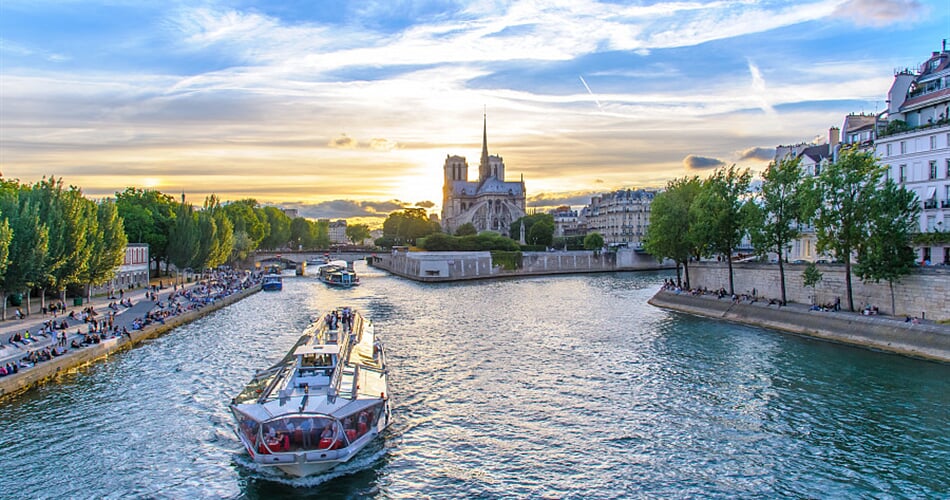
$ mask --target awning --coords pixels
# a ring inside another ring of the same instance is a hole
[[[928,190],[928,194],[925,200],[934,200],[936,197],[936,192],[937,188],[935,187],[929,187]]]
[[[328,345],[304,345],[299,347],[294,351],[294,355],[298,356],[312,354],[318,355],[321,354],[339,354],[340,346],[337,344],[332,344]]]

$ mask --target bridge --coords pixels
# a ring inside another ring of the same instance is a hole
[[[328,260],[344,260],[351,264],[355,261],[362,260],[377,253],[376,251],[354,249],[338,250],[293,251],[257,251],[252,259],[261,266],[278,265],[284,268],[295,268],[301,263],[305,262],[309,265],[322,263]]]

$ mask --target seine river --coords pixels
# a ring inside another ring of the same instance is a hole
[[[0,403],[0,492],[4,498],[368,498],[750,498],[947,498],[950,486],[950,366],[877,353],[664,311],[645,304],[666,274],[599,274],[424,286],[360,266],[363,286],[349,291],[329,290],[313,278],[287,278],[283,292],[261,293],[62,380]],[[372,319],[388,350],[394,423],[382,438],[342,468],[324,476],[290,480],[252,466],[233,435],[227,404],[256,370],[279,360],[312,318],[337,305],[354,305]]]

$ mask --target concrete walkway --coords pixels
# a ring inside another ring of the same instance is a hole
[[[5,365],[12,361],[20,361],[32,351],[56,345],[58,339],[38,333],[43,330],[46,322],[53,320],[57,325],[66,320],[67,326],[67,351],[64,355],[75,349],[68,347],[74,339],[81,342],[85,336],[76,332],[88,333],[89,324],[79,319],[81,312],[91,306],[97,314],[95,318],[99,320],[106,318],[113,310],[107,306],[119,300],[101,296],[88,301],[84,299],[82,305],[68,306],[65,312],[60,312],[55,316],[51,313],[43,314],[38,306],[34,308],[34,313],[22,319],[8,319],[0,322],[0,365]],[[123,327],[131,331],[134,319],[141,318],[157,307],[158,303],[167,304],[169,296],[176,291],[173,287],[166,287],[157,293],[156,302],[146,298],[147,290],[139,289],[124,294],[124,298],[132,301],[133,307],[118,306],[113,324],[121,331]],[[23,334],[27,330],[35,341],[31,343],[11,342],[11,338],[17,333]],[[59,335],[63,330],[54,329],[54,336]],[[186,289],[193,287],[196,283],[186,285]],[[70,311],[74,313],[75,318],[69,317]],[[14,310],[8,309],[8,316]]]

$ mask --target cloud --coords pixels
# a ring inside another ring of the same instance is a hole
[[[554,207],[562,205],[577,206],[588,205],[592,196],[600,195],[603,191],[571,191],[569,192],[545,192],[534,195],[529,195],[526,204],[530,207],[538,208],[543,207]]]
[[[690,154],[683,159],[683,165],[688,169],[712,169],[726,166],[726,163],[720,159],[700,156]]]
[[[328,144],[329,147],[340,149],[353,149],[358,146],[358,142],[354,139],[349,137],[345,134],[344,134],[339,137],[332,139]]]
[[[738,157],[738,161],[749,160],[756,160],[771,161],[775,155],[775,148],[751,147],[744,150],[737,152]]]
[[[415,206],[418,207],[429,209],[434,207],[435,203],[431,201],[425,200],[427,201],[421,201],[416,203]]]
[[[368,146],[370,149],[378,151],[390,151],[398,147],[400,145],[393,141],[383,138],[374,138],[369,141]]]
[[[362,201],[338,199],[316,203],[296,202],[275,203],[283,208],[294,208],[298,210],[299,216],[312,219],[380,218],[386,218],[390,213],[410,207],[410,204],[398,200],[378,201]],[[429,204],[429,208],[435,204],[431,202],[419,202]]]
[[[929,10],[926,5],[917,0],[847,0],[835,8],[834,15],[847,18],[859,26],[872,26],[877,27],[912,21],[925,17]]]

